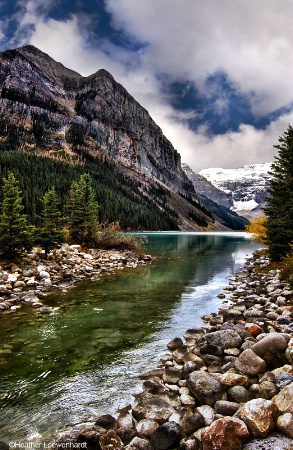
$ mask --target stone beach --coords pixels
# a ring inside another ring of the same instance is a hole
[[[20,259],[19,264],[15,263],[3,263],[0,267],[0,313],[11,312],[20,308],[22,304],[28,304],[35,308],[39,308],[41,312],[50,309],[42,304],[42,300],[50,292],[57,289],[66,290],[71,286],[76,283],[83,280],[96,280],[104,275],[111,274],[126,267],[131,268],[135,268],[139,265],[145,264],[152,259],[150,255],[137,255],[130,251],[104,250],[84,250],[78,245],[64,245],[59,249],[54,251],[49,254],[48,259],[44,259],[44,255],[37,251],[33,251]]]
[[[133,394],[134,402],[119,409],[114,417],[108,414],[93,418],[93,424],[65,432],[56,437],[56,445],[103,450],[237,450],[293,450],[293,294],[288,284],[281,279],[279,271],[267,269],[269,261],[259,250],[246,263],[242,271],[230,279],[230,283],[219,296],[224,300],[218,312],[204,317],[207,326],[187,330],[182,338],[177,336],[169,342],[165,353],[158,357],[161,361],[157,367],[141,375],[142,385],[140,391]]]

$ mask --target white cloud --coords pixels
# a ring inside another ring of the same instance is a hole
[[[91,27],[86,27],[87,16],[70,15],[65,21],[49,18],[47,11],[52,1],[30,0],[22,2],[23,10],[18,16],[19,27],[13,39],[18,45],[33,44],[66,66],[86,76],[102,68],[107,69],[148,111],[182,156],[182,161],[187,163],[196,171],[213,166],[231,168],[247,164],[271,161],[276,152],[273,146],[277,141],[279,135],[285,131],[289,122],[293,123],[293,114],[284,115],[263,130],[258,130],[251,126],[241,125],[238,131],[208,138],[204,124],[196,133],[188,128],[188,120],[199,112],[191,111],[184,112],[173,109],[163,92],[161,78],[156,76],[160,73],[166,73],[171,80],[181,79],[195,83],[202,90],[206,89],[205,78],[216,71],[226,71],[236,88],[250,96],[255,112],[260,114],[288,104],[293,100],[293,53],[292,49],[293,29],[291,22],[293,7],[291,0],[282,0],[282,9],[278,0],[267,2],[263,0],[223,0],[219,2],[212,0],[157,0],[153,3],[142,0],[105,0],[116,28],[147,44],[142,50],[136,52],[118,47],[105,40],[100,40],[94,48],[90,39]],[[224,90],[214,107],[224,115],[227,109],[227,100]]]
[[[165,129],[165,133],[177,149],[183,149],[181,152],[182,162],[189,164],[191,168],[198,172],[204,168],[216,167],[229,168],[234,168],[243,166],[247,164],[271,162],[278,153],[274,146],[278,143],[278,139],[287,128],[289,123],[293,124],[293,111],[289,114],[284,115],[275,121],[271,122],[267,128],[263,129],[257,129],[250,125],[240,125],[238,132],[231,132],[221,135],[209,137],[204,133],[195,133],[187,129],[180,124],[170,124],[166,123]]]
[[[172,77],[183,77],[202,85],[207,76],[223,69],[242,92],[250,95],[254,109],[257,114],[265,113],[279,108],[293,99],[293,53],[292,49],[293,35],[292,19],[293,13],[293,4],[291,0],[282,0],[282,6],[279,0],[236,0],[224,0],[220,1],[208,0],[158,0],[154,2],[142,0],[106,0],[107,7],[113,16],[113,25],[148,44],[145,51],[145,57],[156,71],[166,72]]]

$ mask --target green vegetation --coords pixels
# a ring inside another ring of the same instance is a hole
[[[92,180],[89,174],[84,174],[80,176],[79,182],[74,181],[71,186],[69,194],[69,198],[67,204],[67,215],[69,230],[69,240],[73,242],[89,246],[95,246],[96,236],[99,229],[98,214],[98,204],[95,198],[95,194],[92,185]]]
[[[205,196],[201,195],[199,197],[206,210],[208,209],[212,215],[212,217],[216,218],[224,225],[229,228],[233,230],[244,230],[246,225],[248,225],[248,220],[238,215],[233,211],[226,207],[218,204]]]
[[[24,207],[22,203],[22,197],[18,182],[13,173],[9,172],[7,178],[3,177],[3,196],[0,215],[0,255],[4,258],[12,260],[26,250],[31,250],[34,244],[38,244],[43,248],[47,259],[49,250],[56,248],[66,240],[70,243],[77,243],[87,247],[111,248],[140,251],[144,243],[143,238],[124,234],[121,230],[118,223],[113,223],[109,225],[100,225],[98,219],[98,204],[95,199],[95,195],[92,185],[92,180],[89,174],[81,175],[79,181],[73,181],[69,192],[65,218],[61,215],[59,200],[54,187],[45,193],[42,200],[43,206],[40,216],[40,226],[28,226],[26,215],[22,213]],[[67,219],[67,233],[65,233],[64,224]]]
[[[23,250],[31,248],[33,240],[32,239],[32,234],[28,225],[26,216],[22,212],[24,208],[22,204],[22,197],[18,182],[12,172],[9,172],[7,178],[3,178],[3,197],[0,218],[0,246],[1,252],[5,257],[10,258],[14,257]]]
[[[98,217],[100,223],[110,223],[119,221],[122,230],[140,231],[145,230],[178,230],[177,214],[168,207],[169,192],[162,188],[146,190],[142,184],[134,182],[116,170],[111,163],[89,156],[82,155],[83,165],[73,165],[66,162],[30,153],[17,151],[0,151],[0,178],[6,177],[9,171],[13,172],[18,181],[23,194],[24,211],[29,223],[37,226],[41,226],[41,213],[43,206],[42,199],[45,193],[53,186],[60,200],[61,213],[65,216],[65,207],[71,185],[74,181],[78,181],[81,175],[88,173],[91,177],[96,200],[100,206]],[[2,194],[0,185],[0,199]]]
[[[44,248],[46,259],[50,249],[54,248],[64,242],[65,238],[65,234],[63,228],[64,220],[61,214],[59,200],[54,187],[53,187],[45,193],[43,197],[43,209],[41,215],[41,224],[37,231],[36,236],[36,241],[40,246]]]
[[[267,230],[266,233],[265,241],[268,246],[268,251],[269,255],[272,260],[278,261],[288,253],[291,249],[291,245],[293,242],[293,129],[289,124],[288,128],[279,139],[279,144],[274,146],[279,152],[272,166],[270,188],[268,201],[269,205],[266,209],[267,220],[266,225]]]

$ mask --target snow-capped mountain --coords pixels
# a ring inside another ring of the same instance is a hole
[[[214,186],[227,194],[227,198],[232,195],[232,200],[233,204],[230,208],[239,214],[249,219],[258,215],[265,206],[270,177],[269,172],[271,169],[271,163],[265,163],[261,164],[247,165],[234,169],[211,168],[201,170],[198,174],[204,177]]]

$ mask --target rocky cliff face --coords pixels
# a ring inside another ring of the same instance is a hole
[[[196,195],[192,184],[181,168],[180,156],[147,112],[108,72],[103,69],[86,78],[66,68],[33,46],[21,48],[0,53],[0,88],[1,92],[0,109],[0,146],[8,146],[22,150],[45,149],[49,152],[73,152],[79,155],[89,154],[94,157],[107,158],[113,161],[129,176],[138,177],[142,180],[150,179],[195,199]]]
[[[195,173],[187,164],[183,163],[182,167],[184,171],[188,177],[192,182],[196,191],[200,194],[212,200],[220,205],[222,205],[230,209],[233,205],[232,192],[227,192],[222,190],[218,188],[208,180],[205,176]]]
[[[267,191],[269,186],[270,177],[269,172],[271,168],[271,163],[266,163],[262,164],[248,165],[235,169],[222,169],[218,168],[204,169],[199,173],[214,186],[222,191],[226,195],[232,197],[233,204],[230,208],[238,213],[238,214],[250,219],[259,215],[263,210],[266,204]]]

